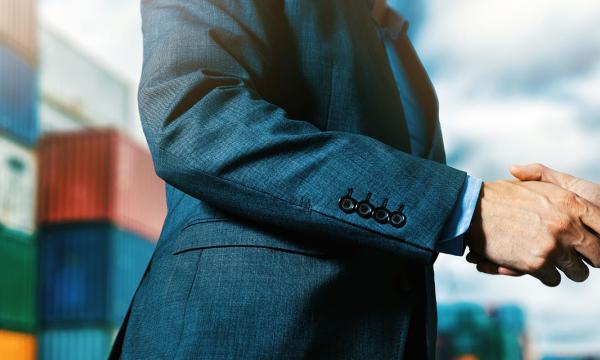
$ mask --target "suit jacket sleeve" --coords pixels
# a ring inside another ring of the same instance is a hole
[[[456,202],[466,177],[465,173],[442,164],[418,158],[364,135],[319,129],[308,119],[293,119],[281,108],[263,98],[258,90],[262,74],[275,59],[271,58],[267,33],[278,31],[268,20],[283,16],[283,2],[278,0],[143,0],[142,5],[144,48],[144,66],[139,92],[141,119],[158,175],[170,184],[190,195],[240,216],[266,224],[306,233],[327,241],[331,239],[355,245],[369,246],[430,262],[435,258],[436,241]],[[376,207],[387,197],[391,212],[402,203],[407,221],[405,226],[398,228],[341,211],[337,201],[353,187],[353,197],[360,201],[371,191],[371,201]]]

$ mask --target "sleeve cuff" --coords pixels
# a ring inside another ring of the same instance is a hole
[[[437,244],[436,250],[443,253],[459,256],[463,256],[465,249],[463,238],[470,226],[471,222],[479,197],[480,190],[483,182],[481,179],[470,176],[468,176],[463,187],[453,210],[442,231]]]

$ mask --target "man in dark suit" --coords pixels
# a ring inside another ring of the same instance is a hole
[[[507,273],[529,273],[551,286],[561,280],[557,267],[574,280],[583,281],[588,273],[582,257],[600,266],[600,249],[592,231],[600,231],[600,210],[578,196],[553,184],[535,181],[486,183],[446,165],[435,92],[406,35],[406,21],[380,1],[355,0],[143,0],[142,7],[144,42],[144,65],[139,94],[141,117],[158,174],[167,182],[168,215],[154,255],[113,348],[113,358],[219,359],[224,358],[328,358],[351,359],[430,358],[434,356],[436,321],[433,264],[440,251],[461,256],[467,246],[484,261]]]

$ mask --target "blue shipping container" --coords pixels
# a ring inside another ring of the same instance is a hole
[[[41,360],[103,360],[107,359],[116,331],[102,328],[76,328],[66,329],[59,328],[55,329],[48,329],[41,332],[38,338],[38,358]]]
[[[0,130],[17,140],[29,146],[34,145],[37,140],[39,129],[37,103],[38,105],[37,92],[37,77],[35,69],[25,60],[20,57],[4,46],[0,45]]]
[[[45,326],[72,324],[87,324],[115,326],[121,323],[132,297],[153,252],[154,244],[139,236],[104,223],[83,223],[81,224],[57,225],[42,228],[39,235],[40,257],[40,284],[41,322]]]

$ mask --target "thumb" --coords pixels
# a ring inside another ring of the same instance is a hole
[[[530,164],[528,165],[514,165],[510,166],[509,170],[512,175],[518,179],[522,181],[542,181],[544,177],[544,172],[546,171],[546,167],[540,164]]]
[[[568,174],[557,171],[542,164],[536,163],[522,166],[514,165],[509,168],[511,174],[521,181],[540,181],[554,184],[567,190],[574,191],[573,184],[577,182],[578,179]]]

